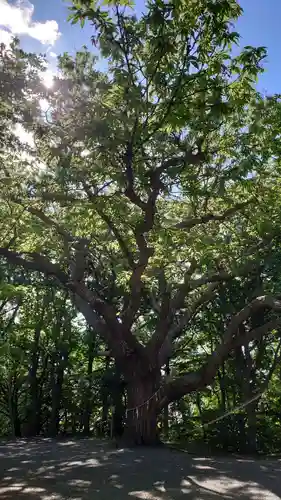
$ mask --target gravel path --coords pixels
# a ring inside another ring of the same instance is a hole
[[[193,456],[164,448],[156,449],[146,449],[142,448],[131,450],[124,449],[114,450],[104,443],[89,439],[60,441],[44,439],[29,442],[22,440],[0,444],[0,499],[37,500],[124,500],[146,499],[151,500],[229,500],[239,499],[272,500],[281,499],[281,460],[249,460],[243,459]]]

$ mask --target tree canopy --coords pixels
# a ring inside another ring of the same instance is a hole
[[[126,383],[129,409],[143,408],[131,415],[131,424],[143,441],[150,441],[143,428],[143,420],[149,420],[154,429],[157,415],[167,404],[213,383],[230,354],[239,348],[245,358],[246,346],[252,346],[256,354],[267,333],[277,359],[281,303],[279,285],[280,227],[280,95],[262,96],[255,87],[267,53],[264,47],[241,47],[233,24],[243,11],[235,0],[207,1],[148,1],[143,15],[137,16],[129,2],[104,2],[72,1],[70,22],[91,23],[93,31],[90,48],[84,47],[73,57],[66,53],[58,58],[58,72],[51,89],[45,89],[39,77],[46,66],[43,56],[23,53],[16,40],[9,49],[2,44],[0,54],[1,88],[1,140],[0,160],[1,262],[2,286],[17,298],[23,287],[29,286],[34,294],[39,281],[43,288],[57,290],[57,299],[74,315],[80,312],[113,358]],[[175,375],[164,378],[160,370],[170,362],[175,366]],[[188,366],[183,359],[178,363],[179,351],[196,360]],[[60,360],[67,364],[67,355],[60,354]],[[275,368],[277,361],[268,354]]]

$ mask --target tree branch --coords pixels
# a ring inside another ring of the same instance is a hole
[[[38,198],[39,200],[54,201],[64,203],[79,203],[84,201],[83,198],[78,198],[72,194],[58,193],[41,192],[43,193],[40,193],[40,198]]]
[[[224,212],[222,214],[218,214],[208,213],[199,217],[191,218],[186,219],[179,223],[174,226],[175,228],[180,229],[188,230],[196,226],[201,224],[205,224],[211,221],[223,221],[236,213],[240,210],[251,204],[255,200],[252,198],[245,202],[236,204],[236,205],[228,209]]]
[[[214,282],[220,282],[229,281],[237,277],[241,277],[246,276],[249,272],[261,267],[260,261],[254,260],[256,261],[250,261],[245,264],[239,268],[236,272],[230,272],[222,270],[217,273],[212,274],[203,276],[200,278],[189,281],[187,292],[198,288],[203,285]],[[186,285],[182,285],[183,288]]]
[[[256,311],[263,308],[267,308],[277,312],[281,312],[281,300],[268,295],[264,295],[254,299],[248,304],[238,313],[233,317],[228,326],[226,334],[226,338],[229,339],[237,331],[240,324],[246,320]]]
[[[114,235],[124,256],[126,257],[130,267],[133,267],[134,263],[134,261],[133,256],[121,234],[118,230],[113,222],[107,214],[105,213],[100,209],[96,207],[97,212],[98,214],[104,221],[107,225]]]
[[[124,156],[125,170],[127,186],[124,192],[125,196],[135,205],[139,207],[142,211],[146,211],[146,204],[138,195],[135,190],[134,183],[133,160],[133,138],[127,143],[126,150]]]
[[[158,367],[159,361],[159,351],[164,341],[167,337],[173,318],[173,312],[171,306],[171,291],[166,280],[164,270],[159,274],[159,288],[161,296],[161,303],[157,311],[158,319],[154,333],[150,339],[147,344],[147,350],[149,354],[151,361]]]
[[[29,260],[23,257],[20,253],[9,250],[4,247],[0,247],[0,255],[1,255],[14,265],[22,267],[28,270],[36,271],[41,272],[48,276],[53,276],[57,277],[59,281],[63,284],[67,283],[68,277],[60,268],[58,264],[52,264],[48,259],[41,255],[35,252],[25,254],[33,259]]]
[[[184,276],[183,283],[179,285],[172,302],[172,307],[174,311],[175,311],[183,307],[187,294],[190,290],[190,282],[192,274],[194,273],[198,265],[196,260],[192,259],[189,267],[186,272],[185,270]]]
[[[159,351],[158,359],[161,366],[166,363],[167,358],[171,357],[173,350],[173,341],[180,337],[185,328],[186,328],[192,319],[197,313],[200,310],[201,306],[207,303],[213,299],[215,291],[219,283],[210,283],[207,288],[191,305],[186,312],[182,314],[178,321],[174,323],[170,329],[165,337],[162,341]]]
[[[83,186],[87,195],[89,200],[93,203],[96,211],[101,218],[107,225],[114,235],[124,256],[127,258],[130,267],[133,267],[134,263],[133,256],[128,247],[125,241],[118,230],[113,222],[107,214],[103,210],[99,208],[96,202],[96,197],[87,184],[83,181]]]
[[[144,217],[142,221],[136,225],[134,232],[139,253],[138,261],[134,264],[134,268],[129,283],[130,284],[131,298],[130,303],[126,310],[122,316],[123,321],[127,328],[130,328],[134,319],[137,310],[140,304],[141,297],[142,283],[141,278],[146,268],[150,258],[154,253],[154,249],[148,246],[145,235],[151,231],[154,225],[156,212],[156,201],[162,185],[158,174],[153,173],[151,176],[151,191],[146,202],[142,207]]]
[[[223,360],[227,358],[232,349],[248,343],[253,340],[273,330],[281,324],[281,319],[279,318],[269,322],[264,325],[249,332],[243,337],[237,338],[235,342],[229,346],[225,346],[212,354],[202,368],[196,372],[184,375],[177,377],[166,384],[165,393],[160,403],[159,402],[160,408],[164,407],[168,403],[179,399],[186,394],[203,389],[214,381],[217,371]]]
[[[281,345],[281,338],[280,340],[274,354],[274,358],[273,359],[272,364],[266,378],[265,384],[268,385],[272,377],[276,367],[279,363],[281,359],[281,355],[280,351]]]
[[[157,328],[154,334],[147,345],[147,347],[153,359],[159,353],[158,361],[162,366],[167,358],[172,354],[172,343],[176,338],[180,336],[184,328],[185,328],[201,306],[212,299],[215,290],[220,282],[228,281],[238,276],[246,275],[254,266],[252,262],[248,263],[237,273],[231,274],[225,271],[221,271],[208,277],[203,277],[196,280],[190,280],[191,275],[195,271],[197,264],[194,259],[190,265],[184,276],[184,283],[178,286],[178,290],[173,299],[169,301],[170,310],[165,312],[167,319],[166,323]],[[207,284],[207,289],[201,294],[181,316],[178,323],[171,325],[171,318],[175,316],[176,311],[184,308],[185,300],[189,292]],[[259,301],[259,308],[261,303]]]
[[[104,339],[109,346],[110,344],[110,336],[105,323],[100,316],[98,316],[96,312],[91,308],[89,304],[78,295],[74,293],[73,297],[73,301],[79,311],[82,313],[88,324],[92,327],[94,331],[98,332]]]
[[[106,342],[109,342],[109,334],[112,347],[115,346],[115,352],[120,353],[121,348],[123,357],[128,355],[131,351],[139,351],[144,350],[141,345],[128,329],[125,329],[123,325],[118,321],[114,307],[101,299],[88,289],[83,282],[70,280],[68,275],[62,271],[59,265],[51,263],[46,257],[33,251],[24,255],[32,259],[29,260],[18,253],[4,248],[0,248],[0,254],[14,265],[23,267],[28,270],[40,272],[48,276],[54,276],[60,282],[62,286],[70,291],[76,298],[76,302],[82,311],[82,304],[81,299],[86,304],[83,309],[83,313],[87,314],[89,319],[90,309],[94,311],[104,320],[107,330],[102,328],[101,334],[105,336]],[[79,299],[77,303],[77,296]]]
[[[54,227],[59,235],[61,235],[65,241],[70,242],[74,240],[75,238],[59,224],[55,221],[46,215],[43,211],[39,209],[34,207],[29,206],[24,208],[33,215],[38,218],[48,226],[50,227]]]
[[[201,163],[201,162],[205,160],[205,154],[200,151],[198,153],[194,153],[190,150],[185,152],[183,155],[166,160],[160,165],[154,169],[149,171],[147,175],[155,175],[159,176],[170,168],[173,167],[183,167],[188,164],[189,165],[197,165]]]
[[[69,265],[71,276],[71,280],[75,282],[79,282],[84,281],[85,275],[87,269],[89,258],[89,243],[88,239],[84,238],[79,238],[77,242],[73,246],[74,250],[74,254],[73,258],[70,257],[69,261]]]
[[[202,368],[196,372],[186,374],[167,382],[164,390],[164,394],[160,406],[161,408],[173,400],[179,399],[184,395],[193,391],[202,389],[212,383],[217,373],[218,368],[234,348],[247,344],[253,340],[261,337],[281,325],[281,318],[276,318],[257,328],[251,330],[244,335],[237,335],[238,329],[241,324],[250,317],[253,312],[260,308],[268,308],[277,312],[281,312],[281,301],[270,296],[262,296],[255,299],[232,318],[229,324],[221,343],[217,347],[215,351],[208,357]]]
[[[142,143],[148,142],[153,135],[159,131],[162,126],[169,115],[173,107],[176,102],[178,94],[182,87],[182,80],[184,76],[184,73],[186,69],[186,63],[188,59],[190,52],[190,48],[188,42],[188,36],[186,40],[185,48],[182,55],[182,63],[179,69],[179,74],[175,85],[171,88],[170,99],[166,104],[167,104],[166,110],[164,112],[161,118],[151,132],[143,139]],[[197,78],[199,73],[196,73]],[[204,70],[202,73],[206,71]]]

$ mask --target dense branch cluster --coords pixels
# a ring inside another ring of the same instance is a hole
[[[0,255],[14,267],[41,273],[61,286],[92,328],[101,336],[129,382],[151,376],[159,386],[160,370],[174,354],[174,350],[184,336],[192,334],[192,329],[198,318],[233,283],[247,284],[247,279],[267,273],[269,257],[278,247],[278,208],[267,166],[277,154],[275,137],[276,99],[263,99],[255,89],[253,83],[264,58],[264,49],[246,48],[239,56],[230,57],[231,43],[236,41],[237,34],[232,31],[230,20],[241,12],[237,2],[224,2],[226,11],[221,16],[213,2],[199,2],[187,13],[183,4],[175,5],[168,2],[149,2],[146,13],[139,20],[118,4],[103,10],[84,1],[74,5],[73,21],[89,19],[95,31],[94,37],[101,54],[108,59],[108,74],[101,73],[95,68],[92,54],[86,50],[78,52],[75,58],[65,55],[59,61],[61,75],[47,93],[52,119],[41,122],[37,116],[23,124],[37,134],[33,152],[26,161],[31,166],[34,157],[44,165],[39,175],[26,168],[26,178],[19,181],[13,174],[14,163],[23,161],[21,151],[11,160],[12,143],[1,151],[1,173],[8,183],[1,194],[1,205],[4,216],[9,210],[15,220],[9,227],[0,249]],[[190,392],[204,388],[213,381],[221,364],[236,346],[246,345],[279,327],[281,303],[269,293],[265,282],[261,293],[253,297],[224,321],[223,333],[198,370],[167,380],[158,405],[158,409]],[[266,322],[251,328],[252,316],[259,310],[266,311]],[[38,100],[43,92],[35,77],[33,94]],[[16,218],[19,209],[24,209],[24,230]],[[28,56],[15,49],[15,58],[28,61]],[[254,133],[264,120],[267,124],[264,134]],[[144,336],[140,332],[146,322],[151,322]],[[4,99],[13,107],[10,97],[4,88]],[[267,202],[272,215],[264,213]],[[2,53],[1,65],[5,64],[6,55]]]

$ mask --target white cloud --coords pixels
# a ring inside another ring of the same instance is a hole
[[[8,48],[10,45],[12,40],[12,36],[13,37],[11,33],[7,31],[0,28],[0,43],[4,43]]]
[[[50,51],[48,55],[53,58],[57,58],[57,54],[55,52],[51,51]]]
[[[46,44],[48,43],[52,45],[54,44],[60,35],[57,22],[53,20],[49,20],[51,21],[47,21],[44,23],[35,23],[29,27],[29,31],[28,32],[29,36],[38,40],[42,42],[40,43]]]
[[[34,12],[34,5],[27,0],[17,0],[15,4],[11,4],[6,0],[0,0],[0,26],[7,28],[12,35],[27,35],[39,41],[43,44],[48,44],[53,45],[61,34],[59,31],[58,23],[54,20],[48,20],[44,22],[35,22],[31,20]]]

